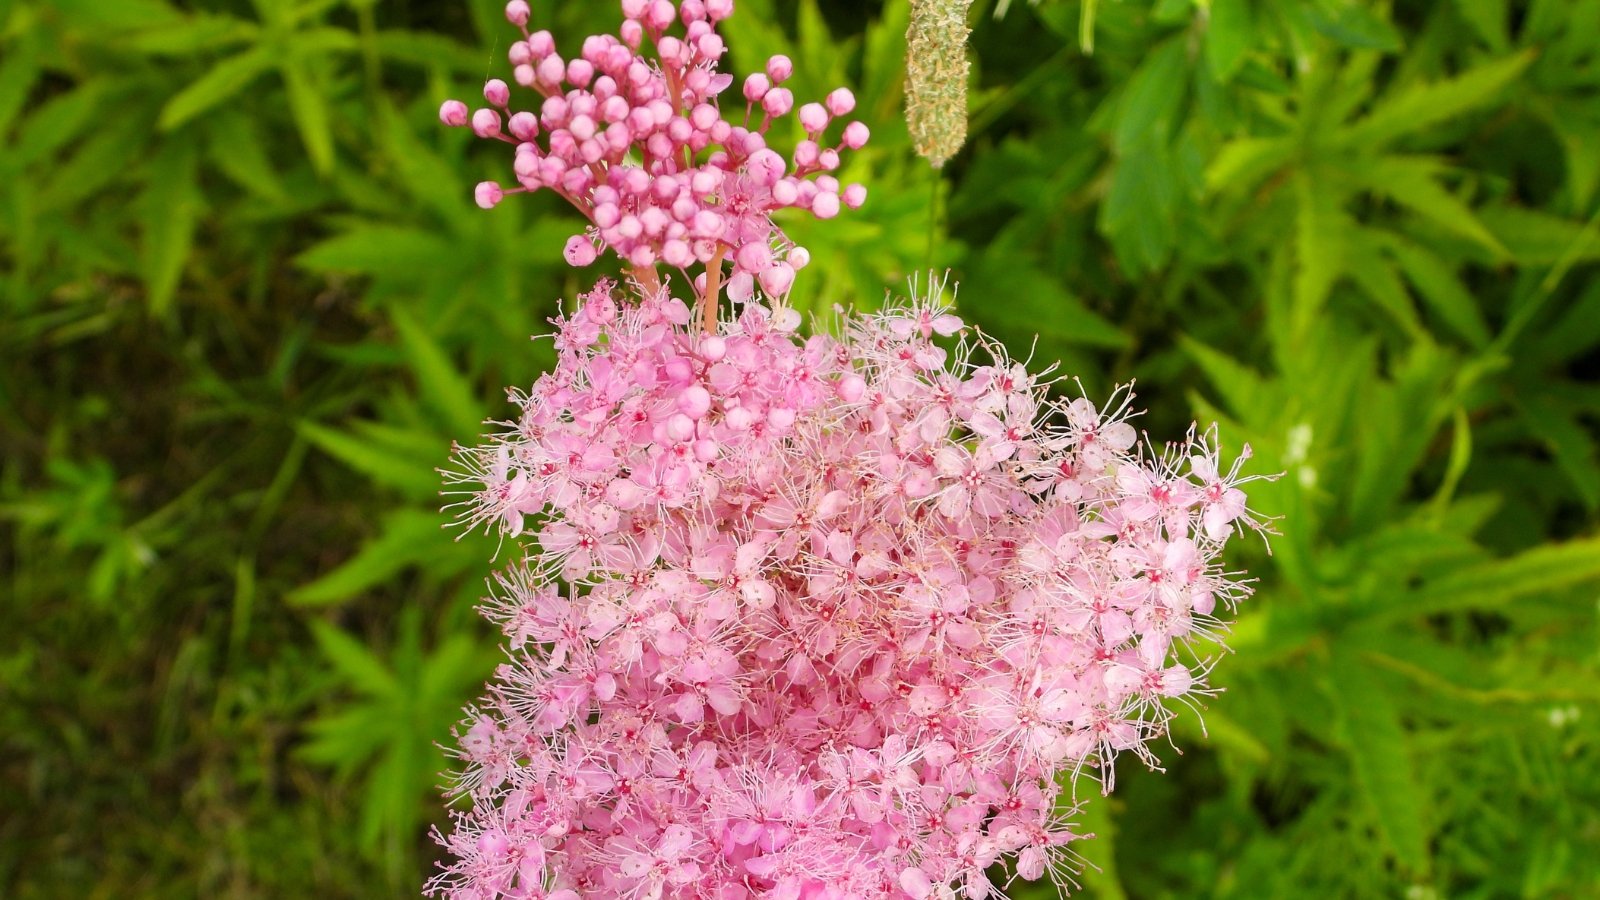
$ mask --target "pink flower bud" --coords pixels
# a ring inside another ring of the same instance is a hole
[[[485,84],[483,90],[483,96],[490,105],[497,107],[504,107],[509,103],[510,95],[509,86],[502,79],[490,79]]]
[[[820,149],[816,142],[811,140],[805,140],[797,143],[793,156],[797,168],[808,169],[816,165],[820,153]]]
[[[524,87],[532,87],[536,82],[536,71],[532,65],[524,63],[516,66],[513,71],[514,80],[520,85]]]
[[[484,209],[490,209],[494,207],[503,199],[504,193],[499,184],[491,181],[480,182],[475,188],[474,197],[478,206]]]
[[[839,379],[836,389],[839,398],[846,403],[854,403],[860,400],[864,395],[866,387],[865,380],[859,375],[853,372],[845,372]]]
[[[757,242],[750,242],[739,248],[735,258],[738,267],[747,272],[756,272],[766,268],[770,265],[772,258],[771,250],[765,243]]]
[[[644,16],[649,4],[649,0],[622,0],[621,9],[624,18],[630,20],[639,20]]]
[[[527,42],[534,59],[542,59],[554,53],[555,49],[554,38],[548,30],[541,30],[529,36]]]
[[[772,87],[766,75],[754,73],[746,77],[743,87],[743,94],[746,100],[751,103],[760,103]]]
[[[734,5],[733,0],[705,0],[706,16],[715,23],[729,18],[733,13]]]
[[[682,240],[675,239],[664,242],[662,250],[662,259],[666,264],[679,268],[684,268],[694,263],[694,255],[688,243]]]
[[[483,138],[492,138],[498,136],[501,130],[501,119],[499,113],[492,109],[480,108],[472,114],[472,126],[474,133]]]
[[[678,38],[669,36],[661,39],[657,45],[658,55],[663,65],[669,69],[676,70],[683,67],[686,55],[686,48]]]
[[[805,268],[810,263],[810,253],[805,247],[799,246],[795,246],[786,254],[786,261],[797,271]]]
[[[831,117],[826,110],[820,103],[807,103],[799,109],[799,120],[807,134],[814,135],[826,129]]]
[[[763,292],[770,297],[779,297],[787,293],[794,280],[795,271],[788,263],[779,262],[761,271],[759,275],[759,279]]]
[[[842,192],[842,200],[849,209],[859,209],[865,202],[867,195],[867,188],[859,183],[853,183]]]
[[[701,58],[707,60],[717,60],[724,54],[726,47],[722,37],[714,33],[709,33],[695,40],[695,49]]]
[[[779,87],[768,91],[762,99],[762,108],[768,115],[776,118],[787,114],[793,108],[793,95],[788,89]]]
[[[512,136],[521,141],[532,141],[539,133],[537,118],[533,113],[526,111],[519,111],[511,116],[507,124],[508,129]]]
[[[712,404],[711,394],[701,384],[691,384],[678,395],[676,405],[679,411],[690,418],[696,420],[703,418],[710,409]]]
[[[703,103],[694,107],[690,115],[690,120],[694,128],[701,131],[708,131],[716,122],[720,116],[718,109],[712,105]]]
[[[510,0],[505,7],[505,16],[509,23],[519,27],[527,25],[531,12],[527,0]]]
[[[566,71],[566,80],[571,84],[578,87],[587,87],[593,78],[595,71],[594,65],[587,60],[579,58],[569,62]]]
[[[773,84],[778,84],[788,79],[793,73],[793,63],[787,56],[779,54],[769,58],[766,67],[766,72]]]
[[[784,174],[786,166],[781,156],[771,149],[762,148],[753,152],[746,162],[745,168],[748,175],[762,185],[768,187],[774,185]]]
[[[508,51],[508,60],[514,67],[532,62],[533,56],[531,49],[526,41],[513,42]]]
[[[643,29],[638,21],[630,19],[623,22],[618,32],[620,38],[628,48],[636,50],[641,46],[643,38]]]
[[[574,267],[584,267],[593,263],[597,257],[597,251],[590,239],[580,233],[571,237],[566,243],[563,254],[567,262]]]
[[[798,198],[799,194],[798,186],[793,179],[785,178],[772,185],[771,192],[774,202],[783,207],[793,206]]]
[[[664,30],[672,25],[676,17],[676,10],[671,0],[654,0],[648,6],[643,21],[646,26],[657,31]]]
[[[440,108],[439,115],[440,121],[445,125],[452,127],[462,127],[468,124],[469,118],[469,109],[465,103],[459,100],[452,99],[444,101]]]
[[[856,101],[852,92],[846,88],[837,88],[826,97],[825,104],[834,117],[839,117],[847,115],[855,108]]]
[[[830,219],[838,215],[840,208],[840,198],[836,193],[820,192],[812,199],[811,210],[818,219]]]
[[[843,144],[850,149],[860,149],[868,142],[870,135],[868,127],[860,121],[853,121],[846,126],[843,135]]]
[[[822,150],[819,154],[818,163],[821,168],[827,171],[832,171],[837,169],[840,164],[839,153],[834,149],[831,148]]]
[[[545,85],[553,87],[559,85],[565,76],[565,63],[559,55],[553,53],[540,60],[535,69],[538,81]]]
[[[596,132],[596,127],[594,121],[586,115],[577,115],[572,118],[567,127],[569,131],[578,142],[590,140]]]

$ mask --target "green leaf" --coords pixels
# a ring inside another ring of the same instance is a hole
[[[1148,140],[1163,142],[1172,135],[1174,119],[1185,95],[1187,80],[1186,58],[1182,41],[1173,38],[1148,54],[1130,80],[1120,99],[1113,141],[1114,148],[1119,154],[1131,152],[1132,148]]]
[[[1557,463],[1575,489],[1579,498],[1591,513],[1600,507],[1600,468],[1594,439],[1566,406],[1544,396],[1531,395],[1520,398],[1521,418],[1528,431],[1548,447]]]
[[[1360,613],[1374,620],[1408,620],[1423,616],[1476,609],[1489,610],[1504,606],[1522,597],[1547,594],[1600,580],[1600,539],[1592,537],[1568,542],[1543,545],[1509,558],[1458,570],[1429,582],[1424,587],[1396,601],[1374,602]]]
[[[1249,0],[1211,0],[1207,25],[1205,51],[1206,61],[1213,77],[1220,82],[1228,82],[1236,72],[1255,41],[1253,16]]]
[[[438,232],[406,226],[373,224],[363,225],[314,245],[296,258],[298,265],[319,272],[355,272],[410,281],[435,273],[453,256],[450,244]]]
[[[1378,244],[1365,229],[1350,234],[1346,249],[1350,277],[1374,303],[1392,318],[1408,336],[1415,337],[1422,333],[1423,329],[1411,299],[1393,264],[1380,254]]]
[[[373,697],[390,697],[396,695],[399,687],[392,672],[361,642],[352,637],[345,631],[326,622],[314,620],[308,624],[325,656],[356,690]]]
[[[272,67],[274,61],[265,47],[257,46],[217,63],[205,74],[168,100],[158,116],[157,127],[164,131],[170,131],[239,94]]]
[[[260,33],[256,24],[227,16],[201,13],[190,16],[185,20],[158,27],[140,30],[119,38],[127,47],[137,52],[153,55],[178,56],[195,56],[204,51],[233,46],[253,40]]]
[[[454,438],[463,440],[478,434],[486,413],[470,381],[461,374],[429,332],[424,328],[404,308],[392,308],[389,314],[400,336],[410,368],[424,397],[437,413],[442,414]]]
[[[1485,227],[1505,245],[1515,261],[1523,265],[1551,265],[1559,263],[1572,264],[1600,260],[1600,230],[1586,228],[1583,224],[1538,210],[1511,206],[1494,206],[1481,209],[1480,217]]]
[[[15,165],[26,165],[46,158],[77,138],[92,125],[107,93],[101,83],[91,82],[78,88],[59,94],[40,104],[23,120],[10,162]]]
[[[1490,333],[1476,300],[1444,261],[1427,249],[1397,237],[1387,240],[1387,249],[1423,300],[1445,325],[1476,348],[1488,346]]]
[[[1321,313],[1333,286],[1345,268],[1345,237],[1354,226],[1342,210],[1342,196],[1324,179],[1319,178],[1303,169],[1295,174],[1294,186],[1297,203],[1295,222],[1295,271],[1293,284],[1292,333],[1298,342],[1307,338]]]
[[[1266,386],[1258,374],[1230,357],[1188,336],[1180,335],[1179,342],[1183,350],[1194,360],[1211,384],[1220,392],[1225,403],[1234,414],[1243,418],[1254,414],[1275,411],[1266,401],[1268,395]]]
[[[203,202],[197,183],[197,153],[190,141],[169,141],[151,163],[148,183],[141,199],[141,268],[152,316],[163,317],[170,308],[193,242]]]
[[[340,431],[307,420],[296,425],[297,431],[320,449],[378,483],[397,489],[406,496],[421,499],[436,495],[441,484],[434,469],[442,455],[442,444],[427,438],[438,452],[436,458],[425,458],[414,453],[418,443],[408,433],[375,423],[355,422],[350,425],[352,431]]]
[[[1510,44],[1508,25],[1509,13],[1507,0],[1455,0],[1454,5],[1458,14],[1472,27],[1491,49],[1497,52],[1504,52]]]
[[[1423,157],[1390,155],[1371,160],[1362,160],[1350,173],[1374,191],[1389,197],[1443,228],[1479,243],[1501,260],[1510,256],[1505,246],[1478,220],[1471,207],[1440,186],[1435,178],[1444,168],[1438,161]]]
[[[410,566],[438,556],[440,550],[449,546],[449,536],[442,530],[440,517],[434,513],[403,509],[390,514],[384,521],[380,534],[361,548],[353,557],[318,579],[291,592],[286,599],[295,606],[323,606],[341,602],[385,582]]]
[[[1297,150],[1297,145],[1293,139],[1286,137],[1271,138],[1243,138],[1227,142],[1215,155],[1206,171],[1205,182],[1210,190],[1229,189],[1246,192],[1270,174],[1286,165]]]
[[[1431,867],[1428,845],[1430,838],[1425,813],[1428,801],[1418,782],[1408,742],[1398,714],[1385,687],[1362,656],[1352,649],[1337,645],[1330,661],[1329,695],[1340,715],[1344,748],[1353,768],[1358,788],[1387,847],[1406,871],[1425,875]]]
[[[299,61],[280,61],[280,69],[287,91],[290,108],[314,171],[324,176],[331,172],[334,164],[334,145],[327,102],[323,92]]]
[[[1032,333],[1064,345],[1084,344],[1107,347],[1123,347],[1128,339],[1115,325],[1083,306],[1082,302],[1064,290],[1056,280],[1025,262],[997,254],[982,257],[968,275],[961,303],[962,310],[970,310],[974,318],[1013,330],[1024,337]]]
[[[1329,3],[1307,5],[1305,12],[1308,20],[1314,29],[1334,41],[1354,48],[1392,53],[1401,50],[1402,40],[1394,26],[1362,3],[1333,0]]]
[[[1477,67],[1454,78],[1419,84],[1393,92],[1377,104],[1368,115],[1339,132],[1339,141],[1356,147],[1369,148],[1383,145],[1402,136],[1421,132],[1437,124],[1490,103],[1496,99],[1502,89],[1516,80],[1534,59],[1534,51],[1527,51]]]

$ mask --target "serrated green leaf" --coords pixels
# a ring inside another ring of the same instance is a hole
[[[324,94],[298,60],[281,61],[279,66],[287,91],[290,109],[313,169],[317,174],[325,176],[332,171],[334,163],[334,145],[328,106]]]
[[[157,118],[157,127],[164,131],[172,130],[201,114],[238,95],[271,68],[274,61],[265,47],[257,46],[219,62],[203,75],[167,101]]]
[[[1329,4],[1309,4],[1304,8],[1307,19],[1314,29],[1329,38],[1348,47],[1392,53],[1402,49],[1402,39],[1393,25],[1362,3],[1335,1]]]
[[[1442,259],[1423,247],[1396,237],[1387,242],[1387,249],[1423,300],[1445,325],[1476,348],[1488,346],[1490,333],[1476,300]]]
[[[1217,350],[1185,335],[1179,337],[1180,346],[1194,360],[1206,377],[1221,394],[1228,408],[1237,416],[1248,416],[1271,409],[1271,405],[1264,402],[1267,395],[1265,384],[1257,373]]]
[[[1443,168],[1437,161],[1423,157],[1388,155],[1375,159],[1362,161],[1351,169],[1351,174],[1370,189],[1407,207],[1440,227],[1477,242],[1502,260],[1509,256],[1507,249],[1477,218],[1471,207],[1440,186],[1436,179]]]
[[[1345,269],[1345,238],[1353,226],[1342,208],[1343,196],[1325,180],[1317,178],[1307,170],[1295,174],[1294,187],[1297,204],[1295,220],[1295,271],[1293,283],[1292,332],[1297,342],[1305,339],[1321,314],[1332,288]]]
[[[1522,597],[1549,593],[1600,580],[1600,538],[1587,538],[1568,542],[1543,545],[1509,558],[1459,570],[1431,581],[1421,588],[1397,600],[1372,603],[1358,614],[1376,620],[1407,620],[1422,616],[1476,609],[1490,610],[1500,608]]]
[[[1417,779],[1409,745],[1398,714],[1384,686],[1361,656],[1351,649],[1337,646],[1330,662],[1329,696],[1339,711],[1345,746],[1360,792],[1388,849],[1406,871],[1424,876],[1432,868],[1428,845],[1430,837],[1426,816],[1428,802]]]
[[[1453,78],[1418,84],[1393,92],[1375,105],[1368,115],[1340,131],[1339,138],[1345,144],[1360,148],[1371,148],[1383,145],[1402,136],[1420,132],[1434,125],[1493,102],[1504,88],[1517,79],[1534,59],[1533,51],[1527,51],[1480,66]]]
[[[1415,337],[1424,332],[1411,299],[1394,266],[1382,256],[1376,243],[1363,231],[1357,231],[1346,241],[1346,248],[1350,277],[1366,296],[1395,321],[1408,336]]]
[[[159,318],[165,316],[171,306],[195,237],[203,200],[198,188],[197,154],[191,142],[171,140],[151,162],[147,186],[141,198],[141,271],[146,287],[151,314]]]
[[[352,637],[342,629],[325,622],[312,620],[309,626],[324,655],[357,692],[378,698],[394,697],[398,694],[399,686],[392,672],[361,642]]]
[[[1255,41],[1253,16],[1249,0],[1211,0],[1207,22],[1205,52],[1207,64],[1212,75],[1217,81],[1228,82],[1239,68]]]
[[[1495,52],[1504,52],[1510,44],[1508,25],[1509,13],[1507,0],[1455,0],[1454,5],[1458,13],[1488,45]]]
[[[361,226],[316,244],[298,256],[295,261],[303,267],[320,272],[357,272],[380,277],[411,280],[434,273],[456,256],[449,244],[438,232],[411,227],[374,224]]]
[[[101,82],[92,82],[57,95],[38,105],[23,121],[9,162],[15,165],[26,165],[42,160],[77,138],[92,125],[107,93]]]
[[[230,47],[251,41],[259,34],[259,28],[253,23],[223,15],[197,13],[183,21],[137,31],[119,38],[125,45],[136,52],[153,55],[176,56],[191,56],[221,47]]]
[[[1146,55],[1120,97],[1113,139],[1114,149],[1120,154],[1126,154],[1148,141],[1165,142],[1173,132],[1174,118],[1184,99],[1187,82],[1187,69],[1183,42],[1173,38]]]
[[[421,499],[438,494],[440,483],[434,468],[440,460],[423,458],[399,451],[402,447],[395,442],[396,430],[371,423],[356,422],[351,425],[354,432],[338,430],[305,420],[296,426],[297,431],[320,449],[378,483],[394,488],[409,497]]]
[[[36,79],[40,73],[34,41],[13,41],[8,45],[6,54],[0,61],[0,134],[8,134],[13,121],[32,91]]]
[[[1530,432],[1548,448],[1585,506],[1592,512],[1600,507],[1600,464],[1594,439],[1567,407],[1547,397],[1532,395],[1519,398],[1522,421]]]
[[[1206,171],[1205,182],[1209,189],[1247,191],[1270,174],[1286,165],[1298,148],[1293,138],[1281,137],[1277,138],[1243,138],[1227,142],[1215,155]]]
[[[401,339],[411,373],[416,378],[423,397],[435,411],[443,416],[455,439],[464,440],[478,433],[486,413],[470,381],[461,374],[429,332],[421,326],[409,312],[401,307],[390,310],[390,317]]]
[[[1514,261],[1523,265],[1551,265],[1559,263],[1573,264],[1600,260],[1600,230],[1586,228],[1584,224],[1534,209],[1510,206],[1493,206],[1480,210],[1479,216],[1485,227],[1505,245]]]
[[[353,557],[321,577],[291,592],[286,599],[295,606],[324,606],[344,601],[386,581],[412,565],[439,555],[439,551],[450,546],[450,536],[442,529],[439,515],[411,510],[398,510],[387,517],[378,536],[362,546]]]

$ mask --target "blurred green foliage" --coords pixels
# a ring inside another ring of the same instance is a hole
[[[964,314],[1041,363],[1058,359],[1093,392],[1138,376],[1152,434],[1173,435],[1192,417],[1220,423],[1225,443],[1255,447],[1251,471],[1287,473],[1252,496],[1282,535],[1237,557],[1260,581],[1214,674],[1223,692],[1180,726],[1165,776],[1123,772],[1116,797],[1086,806],[1086,894],[1099,897],[1590,897],[1600,895],[1600,455],[1600,0],[1141,0],[976,4],[971,144],[940,174],[913,158],[899,112],[906,1],[743,0],[727,31],[740,73],[777,51],[797,60],[797,97],[853,84],[875,140],[851,165],[874,192],[864,211],[828,224],[789,223],[818,263],[801,276],[797,303],[871,305],[924,267],[954,268]],[[0,896],[412,896],[430,865],[442,742],[499,657],[471,609],[494,544],[441,531],[435,465],[504,408],[501,387],[530,382],[550,351],[528,337],[591,277],[559,262],[573,219],[545,194],[478,211],[469,185],[504,170],[505,156],[435,124],[436,106],[498,72],[508,35],[494,0],[117,0],[0,0]],[[536,15],[568,43],[613,21],[613,3],[536,4]]]

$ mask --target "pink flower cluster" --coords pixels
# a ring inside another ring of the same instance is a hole
[[[442,838],[455,860],[429,887],[453,900],[501,898],[983,898],[998,895],[987,874],[1003,863],[1014,878],[1071,880],[1070,781],[1083,771],[1109,782],[1114,758],[1127,751],[1154,765],[1148,743],[1166,730],[1173,702],[1203,694],[1207,665],[1190,640],[1220,633],[1216,611],[1248,593],[1217,566],[1217,552],[1238,526],[1253,526],[1237,466],[1221,466],[1211,434],[1196,433],[1152,459],[1128,422],[1130,392],[1105,407],[1051,399],[1046,385],[928,296],[877,315],[841,316],[834,333],[800,337],[794,311],[755,303],[711,334],[698,329],[685,302],[644,286],[631,298],[604,281],[557,322],[558,367],[515,398],[522,414],[486,446],[459,451],[462,521],[497,526],[521,552],[483,611],[505,631],[512,656],[460,737],[461,785],[474,804]]]
[[[518,187],[507,189],[493,181],[477,185],[476,200],[484,208],[494,207],[506,194],[547,188],[563,196],[588,218],[592,225],[568,242],[564,255],[575,267],[594,263],[600,248],[610,248],[632,266],[645,271],[660,263],[685,271],[697,262],[707,267],[714,296],[724,261],[731,262],[730,296],[749,299],[757,283],[768,296],[782,296],[810,255],[787,239],[770,218],[774,211],[797,207],[825,220],[866,201],[862,184],[841,185],[835,175],[842,150],[864,147],[870,132],[859,120],[845,123],[832,147],[824,139],[832,124],[852,111],[856,102],[849,89],[836,89],[821,102],[796,106],[792,91],[782,86],[794,70],[790,59],[777,55],[743,82],[744,109],[730,122],[717,99],[733,82],[716,68],[726,49],[714,26],[733,13],[733,0],[622,0],[625,19],[618,35],[591,35],[572,60],[562,58],[549,31],[528,32],[529,8],[525,0],[511,0],[505,14],[524,34],[508,51],[515,82],[543,96],[537,111],[511,111],[511,87],[501,79],[488,80],[483,93],[488,106],[472,111],[459,99],[443,103],[440,120],[516,146],[513,168]],[[767,146],[766,134],[776,122],[794,114],[806,135],[786,158]]]

